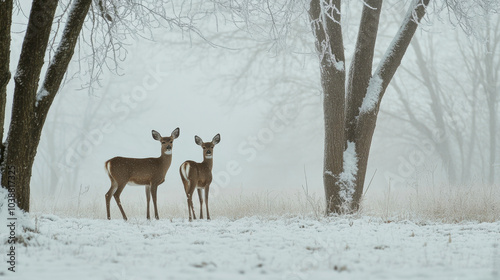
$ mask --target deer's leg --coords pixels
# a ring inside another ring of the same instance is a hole
[[[195,214],[194,207],[192,199],[193,194],[191,194],[190,197],[190,206],[193,218],[194,219],[196,220],[196,216]]]
[[[127,219],[126,215],[123,209],[121,204],[120,197],[119,197],[121,193],[126,185],[127,184],[121,184],[123,185],[118,185],[118,187],[116,191],[113,195],[122,214],[124,220],[128,220]]]
[[[183,175],[182,171],[183,165],[181,165],[181,177],[184,187],[187,198],[187,202],[189,218],[189,221],[192,221],[191,211],[190,204],[190,196],[189,192],[190,190],[190,186],[189,181],[186,180]]]
[[[205,188],[205,200],[206,210],[207,216],[207,220],[211,220],[210,219],[208,204],[208,198],[209,190],[209,186],[208,184]]]
[[[106,206],[107,214],[107,219],[110,220],[110,201],[112,196],[113,196],[117,189],[117,183],[113,180],[111,180],[111,186],[107,193],[105,195]]]
[[[193,208],[192,197],[192,192],[191,194],[187,194],[187,200],[189,216],[189,221],[192,221],[193,217],[195,220],[196,218]]]
[[[146,194],[147,210],[147,219],[150,220],[150,205],[151,189],[151,185],[146,185],[145,188]]]
[[[191,213],[193,219],[196,219],[196,216],[194,210],[192,199],[194,192],[195,186],[194,186],[190,184],[190,189],[188,195],[188,205],[190,213],[190,222],[191,220]]]
[[[192,221],[192,218],[190,204],[190,199],[188,194],[187,196],[187,201],[188,209],[189,217],[189,221]]]
[[[203,210],[202,212],[203,206],[202,208],[203,204],[202,189],[198,188],[197,190],[200,204],[200,219],[203,219]]]
[[[158,220],[159,220],[158,210],[157,207],[157,193],[158,185],[153,185],[152,188],[152,195],[154,207],[155,215],[155,219]]]

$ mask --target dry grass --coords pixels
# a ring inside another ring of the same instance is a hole
[[[378,217],[388,221],[401,220],[424,221],[435,221],[449,223],[456,223],[465,221],[491,222],[500,220],[500,186],[465,186],[457,187],[425,188],[400,190],[392,190],[388,187],[384,192],[372,190],[364,200],[359,215]],[[212,218],[222,216],[234,219],[250,216],[274,217],[281,216],[306,216],[320,220],[323,216],[324,201],[322,192],[310,193],[305,190],[292,192],[275,191],[222,194],[210,198],[210,210]],[[106,212],[103,194],[97,194],[83,193],[71,199],[37,198],[32,199],[31,213],[49,213],[64,217],[76,217],[98,219],[104,219]],[[171,218],[188,217],[186,197],[181,195],[176,197],[172,196],[162,195],[159,201],[159,214],[161,218]],[[145,218],[146,202],[142,191],[130,193],[124,192],[122,196],[122,204],[128,217],[140,219]],[[111,205],[111,216],[115,219],[122,218],[113,199]],[[194,200],[195,212],[199,215],[199,203],[196,195]]]
[[[500,186],[487,186],[483,185],[473,186],[450,186],[430,188],[423,188],[400,190],[391,190],[389,187],[385,190],[377,194],[373,194],[365,199],[362,212],[366,214],[381,217],[388,220],[394,219],[401,220],[428,220],[449,223],[456,223],[464,221],[492,222],[500,220]]]
[[[232,219],[236,219],[248,216],[277,216],[292,215],[296,216],[305,215],[317,218],[323,216],[322,196],[314,194],[306,196],[303,192],[299,191],[293,193],[287,192],[269,191],[267,192],[256,192],[241,194],[221,194],[215,197],[210,197],[209,205],[211,217],[223,216]],[[63,217],[74,217],[98,219],[106,219],[106,212],[104,195],[97,195],[83,194],[80,198],[80,204],[78,198],[53,200],[53,198],[32,198],[31,205],[31,212],[37,214],[48,213]],[[186,196],[159,198],[158,209],[160,218],[171,218],[188,217]],[[124,210],[129,218],[146,218],[146,203],[144,194],[137,195],[124,192],[121,196],[121,200]],[[111,218],[122,218],[116,203],[112,198],[111,203]],[[193,200],[196,215],[199,216],[199,203],[196,193]],[[150,212],[153,217],[153,205],[151,201]],[[206,216],[205,206],[202,210]]]

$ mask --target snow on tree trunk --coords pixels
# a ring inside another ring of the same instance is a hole
[[[343,155],[344,159],[343,164],[343,172],[339,176],[340,190],[339,194],[342,201],[342,211],[346,212],[350,212],[351,206],[353,199],[353,195],[355,191],[356,184],[355,183],[358,170],[357,162],[358,162],[355,149],[355,143],[349,141]]]
[[[319,0],[311,0],[310,5],[309,14],[311,21],[312,30],[316,40],[316,47],[320,63],[321,80],[323,91],[323,105],[325,134],[324,151],[325,155],[324,160],[323,180],[324,184],[326,205],[326,213],[339,213],[341,210],[342,200],[339,195],[340,191],[339,174],[343,172],[344,130],[345,108],[344,110],[345,90],[345,73],[344,60],[345,62],[342,34],[342,28],[340,23],[341,7],[341,1],[337,0],[331,1],[327,4]]]

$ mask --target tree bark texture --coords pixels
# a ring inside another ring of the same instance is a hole
[[[0,1],[0,162],[2,162],[4,150],[3,140],[4,130],[5,112],[6,102],[7,86],[11,77],[10,66],[10,56],[11,30],[12,20],[13,0],[7,0],[3,1]]]
[[[369,153],[372,139],[382,98],[391,80],[400,64],[403,57],[414,35],[420,21],[424,16],[430,0],[415,0],[408,10],[407,16],[402,23],[398,34],[394,39],[391,45],[387,51],[385,57],[381,62],[373,76],[379,76],[382,81],[381,91],[378,97],[378,101],[374,109],[370,112],[364,113],[359,115],[356,130],[356,153],[358,157],[358,171],[356,177],[356,187],[354,192],[352,209],[355,210],[359,209],[361,199],[363,192]]]
[[[324,96],[323,102],[325,135],[324,152],[324,164],[323,177],[326,200],[326,213],[339,212],[342,202],[339,196],[340,187],[338,183],[339,179],[338,175],[343,171],[344,131],[344,119],[345,114],[344,110],[345,88],[345,63],[342,34],[342,30],[340,22],[340,18],[341,0],[331,1],[332,6],[328,9],[322,4],[320,0],[313,0],[310,4],[309,14],[311,19],[313,32],[316,38],[316,45],[317,51],[320,57],[321,79]]]
[[[68,16],[68,20],[65,26],[61,40],[54,56],[49,66],[42,86],[37,95],[38,86],[55,12],[58,4],[58,0],[34,0],[32,5],[26,33],[23,43],[17,71],[14,79],[15,85],[12,115],[7,141],[5,165],[16,167],[16,198],[18,205],[22,210],[29,211],[31,172],[42,129],[49,109],[58,90],[74,51],[77,39],[90,6],[92,0],[78,0],[74,2]],[[7,176],[4,170],[2,178],[2,185],[7,186]]]

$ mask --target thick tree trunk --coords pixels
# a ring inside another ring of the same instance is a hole
[[[356,130],[358,125],[358,117],[360,113],[360,108],[366,95],[370,80],[372,76],[372,70],[373,58],[379,23],[382,6],[382,1],[376,0],[367,1],[363,9],[355,51],[349,74],[346,110],[347,112],[345,124],[346,134],[346,141],[355,143],[355,150],[358,160],[357,164],[358,172],[366,172],[367,159],[360,159],[360,155],[367,157],[368,154],[358,152],[362,147],[358,147]],[[352,183],[355,188],[350,208],[353,210],[358,210],[362,192],[357,189],[364,186],[364,177],[356,176],[356,181]],[[369,145],[372,144],[370,139]],[[359,180],[363,181],[355,182]]]
[[[33,161],[35,154],[35,150],[30,147],[37,146],[39,139],[31,136],[31,122],[34,118],[34,114],[35,98],[39,79],[51,30],[52,23],[57,6],[58,0],[35,0],[32,5],[26,34],[23,43],[19,63],[14,79],[15,83],[15,87],[13,103],[12,116],[7,139],[7,146],[5,162],[7,168],[4,171],[2,178],[2,185],[7,187],[7,177],[5,173],[10,167],[16,168],[16,178],[15,182],[16,198],[19,207],[25,211],[29,211],[29,205],[30,191],[29,186]]]
[[[0,1],[0,162],[2,162],[4,151],[3,139],[4,133],[5,110],[6,104],[6,100],[7,86],[11,78],[10,65],[10,52],[11,36],[10,34],[11,30],[12,18],[13,0],[6,0],[4,1]]]
[[[498,129],[497,124],[498,115],[497,104],[498,100],[497,97],[498,93],[497,84],[497,79],[494,78],[499,76],[498,75],[494,65],[494,55],[497,48],[497,42],[492,42],[490,17],[486,18],[486,30],[487,34],[485,42],[486,53],[484,62],[485,64],[485,73],[486,77],[484,87],[486,92],[488,104],[489,124],[489,140],[490,148],[488,170],[488,184],[493,185],[495,182],[495,173],[497,138]]]
[[[7,166],[14,166],[16,170],[16,197],[18,205],[22,210],[29,211],[30,189],[31,172],[42,129],[49,109],[58,90],[74,51],[77,40],[92,0],[80,0],[74,1],[59,45],[48,69],[41,89],[37,92],[40,75],[48,42],[55,11],[57,7],[58,0],[34,0],[32,6],[27,31],[24,40],[17,72],[15,78],[15,85],[12,119],[9,130],[5,162]],[[3,187],[7,185],[7,177],[4,171],[2,182]]]
[[[382,7],[382,1],[378,0],[366,0],[366,4],[363,8],[354,55],[351,64],[348,83],[347,94],[346,120],[345,124],[346,130],[346,141],[355,142],[356,135],[357,117],[360,112],[359,108],[361,107],[363,100],[366,95],[367,90],[372,73],[372,68],[375,46],[378,30],[380,15]]]
[[[322,5],[321,0],[313,0],[310,4],[309,14],[311,19],[313,32],[316,38],[316,47],[320,58],[321,78],[324,98],[323,102],[325,135],[324,150],[324,171],[323,175],[326,203],[326,213],[338,213],[341,211],[342,201],[339,195],[340,190],[339,177],[343,170],[344,134],[344,124],[345,114],[344,110],[345,90],[345,62],[343,45],[342,40],[342,30],[340,22],[341,1],[337,0],[331,1],[332,6],[328,9]]]
[[[376,105],[371,109],[360,113],[356,130],[356,153],[358,157],[358,171],[356,177],[356,186],[353,198],[352,210],[358,210],[363,192],[369,153],[372,139],[376,124],[377,117],[379,110],[381,101],[386,89],[400,64],[405,53],[418,26],[418,24],[425,14],[428,5],[430,0],[416,0],[411,5],[403,22],[397,34],[379,65],[373,76],[380,78],[380,88],[378,93]]]

